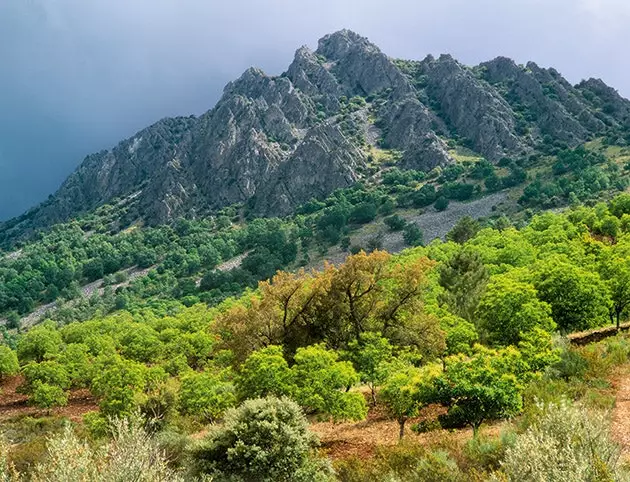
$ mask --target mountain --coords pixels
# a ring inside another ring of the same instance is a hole
[[[597,137],[622,138],[630,125],[630,102],[600,80],[590,79],[573,87],[555,69],[544,69],[531,62],[523,66],[503,57],[469,68],[448,55],[416,61],[393,60],[372,43],[354,32],[344,30],[322,37],[315,52],[302,46],[285,73],[272,77],[253,67],[228,85],[216,106],[201,116],[166,118],[126,139],[112,149],[89,155],[53,196],[34,209],[0,226],[4,241],[75,217],[106,203],[124,203],[126,212],[124,222],[164,223],[182,215],[193,217],[236,204],[244,204],[253,214],[261,216],[285,215],[312,198],[323,198],[337,188],[348,187],[375,174],[374,153],[381,149],[399,150],[399,167],[426,171],[455,162],[450,147],[462,145],[495,163],[506,157],[527,156],[545,143],[554,142],[573,147]]]

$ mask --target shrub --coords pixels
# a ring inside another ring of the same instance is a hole
[[[122,420],[115,419],[111,424],[113,438],[102,450],[92,449],[88,444],[77,437],[69,424],[61,434],[49,439],[46,459],[37,465],[32,478],[33,482],[64,481],[90,481],[99,482],[122,481],[149,482],[179,482],[183,480],[178,474],[169,468],[165,459],[155,440],[142,429],[140,419]]]
[[[8,347],[0,345],[0,380],[1,380],[9,376],[12,376],[17,374],[19,370],[19,365],[17,356],[15,352]]]
[[[409,223],[404,229],[403,234],[403,238],[406,244],[413,247],[421,245],[423,242],[423,234],[421,230],[413,223]]]
[[[385,223],[391,231],[399,231],[403,229],[406,225],[405,219],[400,216],[395,214],[384,219]]]
[[[508,480],[521,482],[536,481],[584,481],[625,480],[619,461],[619,447],[612,441],[608,428],[608,419],[601,412],[590,412],[581,407],[572,405],[565,401],[559,404],[551,404],[543,408],[543,415],[523,434],[517,437],[513,447],[507,449],[502,468]]]
[[[449,201],[446,197],[442,196],[441,196],[435,201],[434,205],[435,209],[439,211],[443,211],[448,208],[449,202]]]
[[[234,385],[223,377],[209,372],[193,373],[188,375],[183,378],[180,392],[180,401],[182,412],[188,414],[201,417],[206,420],[210,421],[215,420],[236,403],[236,397]]]
[[[67,395],[61,387],[37,381],[34,384],[32,388],[32,393],[29,402],[39,407],[47,409],[59,406],[65,406],[68,400]]]
[[[215,428],[193,451],[194,464],[193,471],[196,475],[207,474],[213,476],[220,480],[269,482],[327,480],[331,474],[329,468],[315,459],[313,451],[318,439],[308,430],[308,422],[297,404],[288,398],[270,398],[249,400],[237,408],[227,411],[223,425]]]

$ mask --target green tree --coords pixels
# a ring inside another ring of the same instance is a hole
[[[600,269],[601,276],[608,288],[610,296],[611,302],[609,306],[609,315],[611,323],[615,323],[618,330],[620,326],[620,321],[630,305],[630,261],[621,256],[616,256],[610,255],[602,263]]]
[[[136,362],[124,359],[117,355],[105,355],[98,358],[95,363],[94,377],[91,383],[91,390],[94,395],[101,398],[100,405],[101,412],[108,416],[116,416],[127,415],[132,412],[137,405],[138,397],[143,391],[146,385],[146,367]]]
[[[393,347],[387,339],[382,337],[380,333],[370,332],[365,332],[360,335],[358,340],[353,340],[349,343],[348,348],[349,358],[358,372],[362,382],[367,384],[371,391],[372,404],[376,406],[376,386],[383,382],[386,374],[383,366],[391,359]]]
[[[35,327],[25,333],[19,340],[17,346],[17,355],[21,364],[25,364],[29,362],[40,362],[47,358],[58,354],[62,345],[62,341],[61,336],[53,323],[49,322]]]
[[[84,344],[77,344],[73,343],[67,345],[59,355],[57,359],[62,366],[66,369],[70,379],[71,385],[76,388],[88,387],[93,375],[92,364],[88,346]]]
[[[225,411],[236,403],[236,396],[234,384],[228,380],[228,376],[226,373],[220,374],[215,374],[208,371],[200,373],[192,373],[186,376],[182,379],[180,392],[180,403],[183,413],[198,416],[208,421],[213,421],[222,416]]]
[[[397,361],[388,367],[389,373],[380,391],[380,395],[390,412],[396,419],[399,425],[399,439],[403,439],[405,426],[407,420],[417,415],[423,404],[432,399],[433,384],[441,372],[441,367],[435,363],[419,368],[403,362]]]
[[[8,347],[0,344],[0,381],[4,380],[7,377],[16,375],[19,371],[19,365],[17,355],[15,351]]]
[[[421,230],[413,223],[408,223],[403,230],[403,238],[406,244],[411,247],[420,246],[423,242],[423,234]]]
[[[32,393],[36,384],[41,383],[53,386],[57,386],[64,390],[69,389],[71,384],[69,376],[65,366],[56,361],[45,361],[38,363],[30,363],[23,367],[22,371],[25,381],[24,386],[20,389],[26,393]]]
[[[37,381],[32,387],[32,391],[29,402],[41,408],[48,409],[55,407],[63,406],[67,405],[68,398],[64,390],[59,386]]]
[[[445,369],[442,375],[435,380],[434,401],[438,401],[448,407],[447,417],[443,417],[472,427],[475,437],[482,423],[487,420],[504,418],[514,416],[522,410],[522,388],[514,374],[506,370],[506,363],[501,358],[499,353],[491,350],[484,350],[472,357],[467,357],[463,355],[452,356],[444,360]]]
[[[480,303],[477,312],[479,325],[483,330],[491,343],[502,345],[516,345],[521,340],[522,334],[530,331],[537,327],[549,332],[555,330],[555,324],[551,316],[551,307],[546,303],[538,300],[536,291],[531,284],[514,280],[508,275],[501,275],[492,278]]]
[[[553,319],[561,330],[568,331],[584,330],[605,324],[609,316],[610,296],[608,290],[597,273],[573,265],[568,262],[554,258],[550,258],[541,265],[537,271],[534,282],[540,298],[551,306]]]
[[[488,272],[479,254],[475,251],[463,249],[457,252],[439,267],[439,283],[445,291],[440,297],[440,301],[447,304],[451,312],[467,320],[472,321],[480,299],[485,289],[488,278]]]
[[[335,420],[359,420],[365,418],[367,411],[367,406],[363,397],[360,393],[347,391],[360,380],[350,362],[338,361],[338,356],[336,352],[328,350],[322,345],[315,345],[298,349],[294,357],[295,363],[291,369],[295,386],[292,396],[307,412],[325,414],[330,416]]]
[[[277,396],[289,395],[293,388],[293,376],[288,364],[283,355],[282,347],[273,345],[256,351],[250,355],[241,367],[240,372],[237,378],[237,386],[241,399],[254,398],[261,398],[272,395]]]
[[[438,211],[443,211],[447,209],[449,205],[449,201],[445,196],[442,196],[438,197],[434,204],[435,209]]]
[[[384,219],[384,222],[388,227],[390,231],[399,231],[405,228],[407,223],[404,218],[396,214],[394,214]]]
[[[480,229],[479,222],[468,216],[463,216],[447,234],[447,239],[455,242],[459,244],[463,244],[477,234]]]
[[[215,428],[196,449],[193,454],[194,464],[194,472],[199,475],[206,474],[221,480],[273,482],[303,482],[332,480],[332,473],[328,466],[317,460],[314,451],[317,441],[316,437],[309,431],[308,422],[296,403],[286,398],[279,399],[272,397],[245,401],[242,405],[227,412],[222,425]]]

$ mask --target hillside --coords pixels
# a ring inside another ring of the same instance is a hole
[[[322,37],[315,52],[302,46],[285,73],[274,77],[253,68],[226,86],[218,105],[199,117],[164,119],[121,142],[111,150],[90,155],[47,201],[21,216],[2,224],[0,236],[9,243],[30,233],[76,217],[107,203],[125,202],[128,208],[120,222],[122,228],[140,221],[154,226],[183,216],[197,218],[231,205],[243,205],[256,216],[286,215],[312,198],[323,199],[336,189],[371,180],[378,173],[381,150],[394,150],[398,168],[425,171],[458,163],[454,150],[464,147],[495,164],[504,158],[524,159],[548,149],[574,147],[596,138],[605,138],[608,144],[626,144],[630,120],[630,103],[599,80],[591,79],[572,87],[555,69],[544,69],[531,62],[524,66],[502,57],[474,67],[464,66],[448,55],[416,61],[391,59],[365,38],[346,30]]]
[[[227,86],[218,105],[200,117],[164,119],[107,151],[89,156],[49,200],[0,228],[0,480],[13,482],[66,480],[97,481],[339,482],[630,481],[630,442],[627,435],[630,379],[630,103],[597,79],[570,85],[557,71],[500,58],[469,68],[447,55],[416,61],[391,59],[366,39],[346,30],[323,37],[315,51],[301,47],[286,72],[274,78],[252,68]]]

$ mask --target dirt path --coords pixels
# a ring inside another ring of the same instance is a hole
[[[614,439],[621,445],[623,460],[630,460],[630,366],[624,365],[615,376],[612,381],[613,386],[616,390],[616,400],[611,422],[611,428]]]

